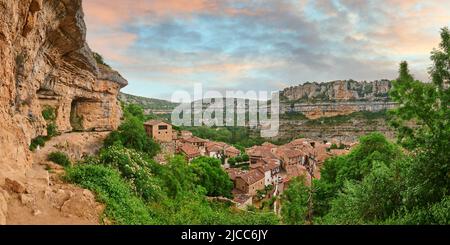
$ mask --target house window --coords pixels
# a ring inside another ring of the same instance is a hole
[[[168,129],[167,125],[161,125],[157,127],[159,128],[157,129],[162,130],[167,130]]]

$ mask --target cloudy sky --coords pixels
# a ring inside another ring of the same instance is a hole
[[[285,87],[311,81],[320,82],[343,79],[368,80],[396,78],[397,63],[407,59],[417,78],[427,80],[426,68],[430,65],[429,52],[439,44],[439,29],[450,24],[450,1],[434,0],[419,1],[415,0],[373,0],[369,1],[349,0],[166,0],[85,0],[83,5],[88,31],[88,42],[93,50],[102,54],[107,62],[120,72],[130,83],[123,92],[149,97],[169,99],[173,91],[182,89],[192,92],[194,83],[202,83],[206,89],[229,90],[279,90]]]

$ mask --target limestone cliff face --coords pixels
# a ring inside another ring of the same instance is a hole
[[[97,64],[86,41],[86,30],[81,0],[0,0],[0,148],[0,186],[3,182],[5,177],[22,173],[31,160],[28,147],[32,138],[46,134],[46,122],[42,116],[43,106],[52,106],[57,113],[56,124],[60,132],[95,130],[99,131],[115,129],[120,121],[121,113],[117,98],[120,88],[127,85],[127,81],[116,72],[107,67]]]
[[[282,100],[281,107],[281,113],[292,112],[301,112],[311,119],[349,114],[358,111],[379,111],[393,108],[397,105],[389,100],[388,94],[392,86],[390,81],[386,80],[382,80],[370,82],[358,82],[351,80],[345,81],[337,81],[325,83],[308,83],[301,85],[284,89],[280,94]]]

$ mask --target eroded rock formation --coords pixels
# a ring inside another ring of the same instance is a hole
[[[322,117],[330,117],[340,115],[347,115],[359,111],[369,111],[373,112],[395,108],[396,103],[389,100],[388,94],[392,86],[390,81],[386,80],[382,80],[370,82],[358,82],[351,80],[346,81],[337,81],[325,83],[306,83],[302,85],[287,88],[280,93],[282,101],[281,106],[281,113],[292,112],[301,112],[311,119],[316,119]]]
[[[34,137],[46,134],[47,123],[42,116],[43,106],[51,106],[56,112],[56,124],[60,132],[79,131],[101,131],[115,129],[120,122],[121,112],[117,97],[119,89],[127,85],[127,81],[109,67],[98,65],[86,41],[86,27],[83,21],[82,0],[0,0],[0,138],[0,186],[2,186],[6,177],[24,175],[32,160],[28,147]],[[0,189],[0,223],[2,223],[5,209],[1,204],[6,197]]]

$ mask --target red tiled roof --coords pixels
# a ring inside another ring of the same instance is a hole
[[[229,174],[230,179],[234,181],[235,180],[237,176],[244,174],[245,173],[241,170],[237,168],[230,168],[225,171]]]
[[[207,142],[207,141],[198,137],[194,136],[195,137],[192,137],[184,139],[185,142],[192,143],[203,143]]]
[[[252,196],[245,194],[237,194],[235,195],[234,196],[233,201],[238,202],[236,203],[242,204],[246,203],[250,198],[251,200]]]
[[[251,165],[251,168],[255,168],[254,169],[258,168],[262,168],[265,172],[267,171],[271,171],[281,166],[280,165],[276,160],[270,159],[265,158],[265,159],[260,160],[255,164]]]
[[[237,176],[236,178],[241,178],[246,183],[249,185],[251,185],[261,180],[265,177],[264,173],[259,170],[255,169],[253,169],[242,175]]]
[[[303,156],[305,154],[302,151],[296,150],[291,149],[286,147],[282,147],[277,149],[276,154],[281,157],[294,158]]]
[[[180,148],[181,152],[182,152],[188,156],[189,157],[195,157],[200,155],[201,154],[199,150],[195,147],[189,144],[183,144]]]
[[[251,157],[263,158],[278,159],[278,157],[274,154],[272,152],[270,148],[269,147],[259,146],[254,146],[254,147],[246,149],[246,153]]]
[[[228,146],[227,148],[226,146],[225,152],[230,153],[239,154],[241,153],[240,150],[239,150],[236,148],[232,146]]]

